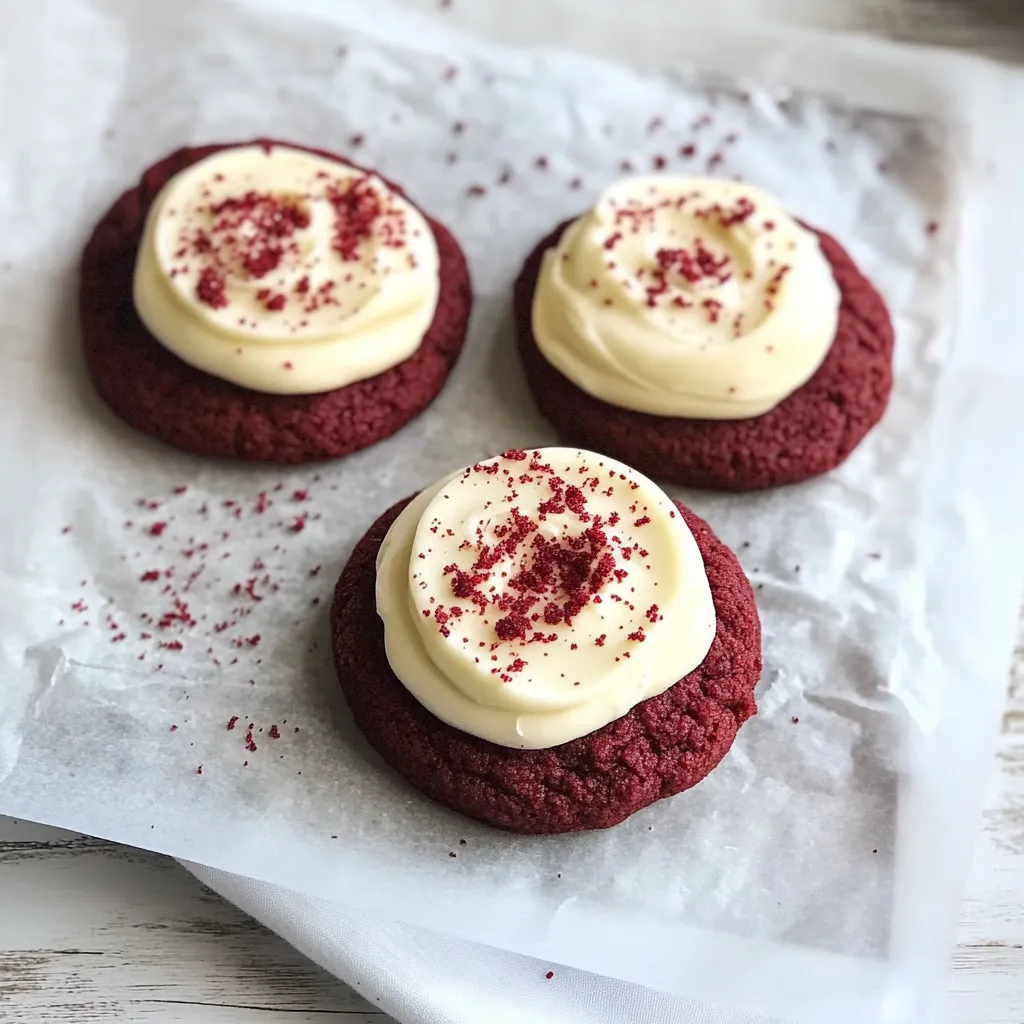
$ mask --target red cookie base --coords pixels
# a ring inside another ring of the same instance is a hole
[[[418,350],[407,360],[372,378],[321,394],[294,396],[264,394],[231,384],[189,365],[161,345],[144,326],[134,310],[132,287],[135,260],[148,210],[164,183],[184,168],[213,153],[239,145],[293,145],[257,139],[252,143],[182,148],[145,171],[139,185],[125,192],[100,220],[83,252],[80,281],[80,318],[86,366],[97,391],[114,412],[129,425],[187,452],[201,455],[287,463],[296,463],[342,457],[390,436],[429,405],[441,390],[463,346],[472,296],[468,267],[459,245],[444,226],[428,218],[440,256],[440,292],[436,314]],[[324,151],[294,146],[349,166],[349,160]]]
[[[531,308],[543,254],[558,242],[569,221],[543,240],[528,258],[515,286],[514,305],[519,347],[526,375],[537,405],[568,443],[609,455],[654,478],[690,487],[727,491],[749,491],[796,483],[839,467],[883,415],[892,389],[893,328],[885,302],[838,242],[823,232],[815,231],[843,296],[835,339],[821,367],[807,383],[766,414],[745,420],[703,420],[652,415],[613,406],[581,390],[543,357],[533,336]]]
[[[736,558],[701,519],[676,502],[702,553],[717,614],[717,633],[704,663],[664,693],[641,703],[619,719],[584,737],[546,750],[515,750],[480,739],[443,723],[411,696],[390,668],[385,651],[383,625],[375,609],[376,554],[391,524],[410,498],[384,512],[357,545],[337,584],[331,613],[333,646],[337,675],[357,725],[384,760],[423,793],[442,804],[491,825],[523,834],[561,833],[611,827],[659,799],[675,795],[701,781],[725,757],[741,724],[757,712],[753,694],[761,672],[761,628],[752,589]]]

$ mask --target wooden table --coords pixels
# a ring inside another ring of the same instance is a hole
[[[386,1024],[387,1017],[339,981],[309,963],[284,942],[208,890],[168,858],[0,818],[0,1020],[5,1024],[94,1024],[122,1020],[138,1024],[304,1024],[342,1018],[352,1024]],[[1024,1024],[1024,646],[1018,646],[993,785],[961,918],[944,1024]],[[732,6],[831,28],[860,28],[904,38],[963,47],[1007,59],[1024,57],[1024,0],[754,0],[733,0]]]

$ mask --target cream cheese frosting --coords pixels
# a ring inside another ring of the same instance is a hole
[[[190,165],[165,184],[150,208],[136,263],[133,298],[140,318],[159,342],[183,360],[222,379],[256,391],[280,394],[311,394],[335,389],[383,372],[414,354],[434,317],[439,294],[439,261],[434,235],[422,214],[374,175],[296,148],[269,144],[228,148]]]
[[[815,235],[796,222],[771,195],[751,186],[722,180],[663,176],[629,179],[608,188],[591,211],[571,224],[544,257],[532,305],[532,331],[544,358],[584,391],[615,406],[651,414],[702,419],[742,419],[764,414],[809,380],[824,360],[836,333],[841,296]]]
[[[384,624],[387,659],[400,682],[435,716],[465,732],[508,747],[543,749],[583,736],[621,717],[637,703],[661,693],[702,663],[715,636],[716,618],[710,589],[698,545],[671,499],[649,479],[613,459],[570,448],[512,451],[456,472],[414,498],[393,523],[377,555],[376,608]]]

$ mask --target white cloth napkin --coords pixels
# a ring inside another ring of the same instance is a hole
[[[660,993],[651,989],[478,944],[450,938],[424,929],[375,919],[363,913],[270,884],[192,863],[182,862],[198,879],[276,932],[306,956],[347,983],[402,1024],[530,1024],[783,1024],[780,1019],[745,1013]]]

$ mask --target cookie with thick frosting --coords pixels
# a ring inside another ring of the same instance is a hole
[[[385,512],[358,543],[337,584],[332,611],[333,647],[338,678],[357,724],[384,760],[427,796],[484,822],[528,835],[610,827],[654,801],[679,793],[703,779],[727,753],[740,726],[756,711],[753,692],[761,671],[761,630],[752,588],[734,556],[703,521],[630,468],[594,453],[556,448],[513,452],[470,466]]]
[[[195,454],[294,463],[343,456],[389,436],[424,409],[441,390],[462,348],[472,298],[468,267],[458,243],[444,226],[424,215],[393,184],[330,153],[269,140],[181,149],[158,162],[101,218],[84,251],[81,268],[80,315],[86,366],[100,395],[125,423]]]
[[[769,195],[748,186],[705,179],[650,178],[629,180],[610,189],[587,215],[557,227],[529,256],[515,286],[515,315],[519,346],[529,384],[539,408],[568,441],[608,453],[662,480],[700,488],[745,491],[798,482],[829,471],[843,462],[884,414],[892,387],[893,328],[884,301],[835,239],[794,220]]]

